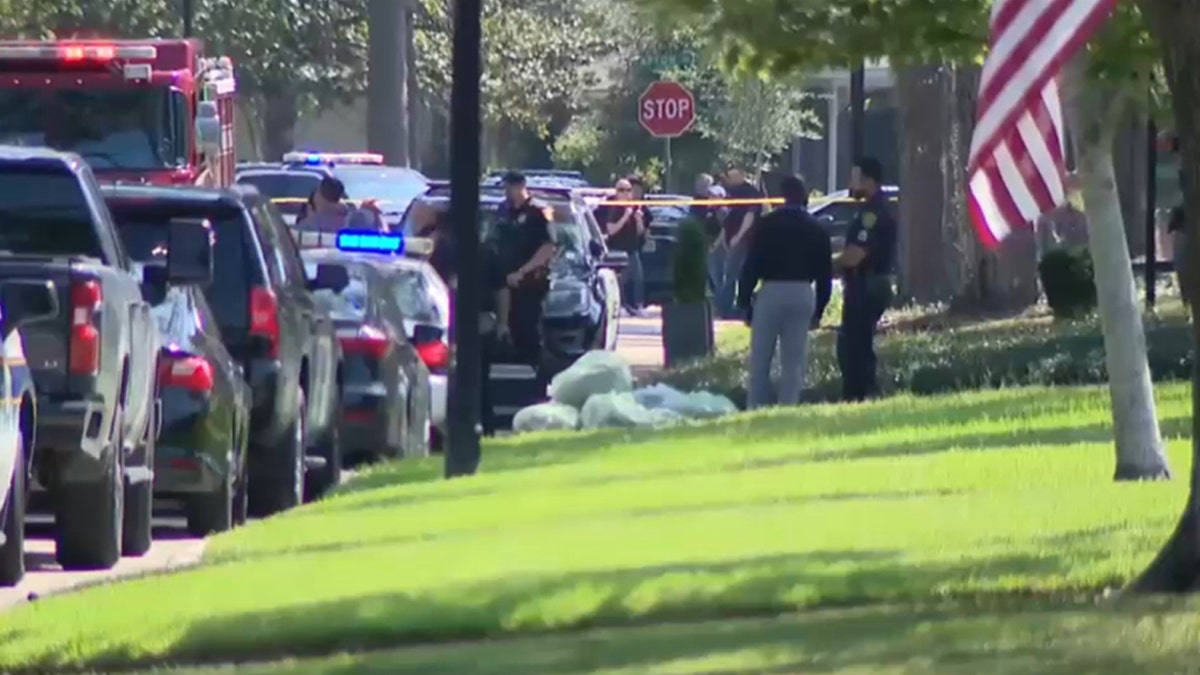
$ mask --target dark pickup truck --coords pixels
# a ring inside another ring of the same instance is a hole
[[[159,350],[158,332],[129,259],[123,249],[97,183],[86,163],[76,155],[35,148],[0,147],[0,283],[10,280],[51,281],[58,290],[60,311],[55,317],[22,326],[24,349],[37,392],[36,439],[29,465],[32,509],[48,505],[55,515],[56,559],[66,569],[104,569],[115,565],[122,555],[142,555],[150,548],[154,444],[157,434],[156,356]],[[174,283],[202,283],[202,270],[186,265],[212,257],[208,233],[197,227],[173,226],[167,276]]]

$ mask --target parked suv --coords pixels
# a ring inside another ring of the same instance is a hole
[[[316,305],[298,251],[277,209],[251,187],[243,186],[220,190],[195,188],[121,185],[104,187],[105,198],[118,223],[159,218],[205,218],[214,228],[214,281],[205,292],[228,352],[241,363],[252,393],[251,431],[247,460],[250,515],[265,516],[294,507],[308,496],[319,495],[340,480],[341,464],[336,418],[339,402],[340,354],[330,316]]]

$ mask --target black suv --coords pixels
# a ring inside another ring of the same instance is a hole
[[[341,460],[336,420],[340,394],[341,356],[330,316],[316,305],[298,251],[277,209],[253,188],[241,186],[222,190],[180,187],[118,185],[104,187],[104,196],[116,221],[145,221],[149,218],[206,218],[214,227],[214,281],[206,292],[228,352],[242,365],[253,395],[248,458],[250,514],[263,517],[299,505],[306,497],[319,495],[340,480]]]

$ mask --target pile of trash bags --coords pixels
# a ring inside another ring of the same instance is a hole
[[[630,366],[616,354],[608,351],[593,350],[580,357],[572,366],[555,376],[550,383],[550,401],[529,406],[517,412],[512,423],[515,432],[612,428],[651,428],[675,425],[690,420],[710,419],[738,411],[735,404],[726,397],[705,391],[685,393],[662,383],[634,390],[634,380]]]

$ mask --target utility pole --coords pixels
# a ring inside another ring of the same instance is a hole
[[[1154,310],[1156,302],[1157,260],[1158,255],[1156,236],[1157,232],[1156,223],[1157,196],[1158,130],[1152,111],[1149,112],[1147,126],[1147,183],[1145,197],[1145,234],[1146,238],[1145,255],[1145,301],[1147,310]]]
[[[181,9],[183,29],[183,37],[188,38],[193,37],[194,33],[194,4],[193,0],[181,0]]]
[[[480,276],[479,215],[479,188],[481,169],[481,126],[480,97],[481,75],[481,0],[456,0],[453,13],[453,32],[450,143],[451,159],[450,172],[451,184],[450,215],[458,245],[458,283],[453,312],[455,353],[451,374],[448,407],[449,424],[445,460],[445,477],[450,478],[474,474],[480,461],[480,385],[487,374],[481,372],[482,344],[479,317],[483,290]]]
[[[424,103],[417,75],[417,52],[415,42],[415,11],[412,2],[406,0],[404,12],[405,23],[404,46],[407,80],[409,157],[410,167],[421,169],[424,146],[422,140],[428,132],[422,132],[425,123],[424,110]]]
[[[405,6],[400,0],[369,0],[368,11],[369,26],[368,49],[368,149],[383,154],[388,165],[410,166],[407,122],[408,116],[406,57],[403,33],[406,29]]]
[[[850,75],[850,96],[851,108],[850,112],[851,132],[851,166],[865,154],[865,70],[864,63],[860,60],[852,69]]]

